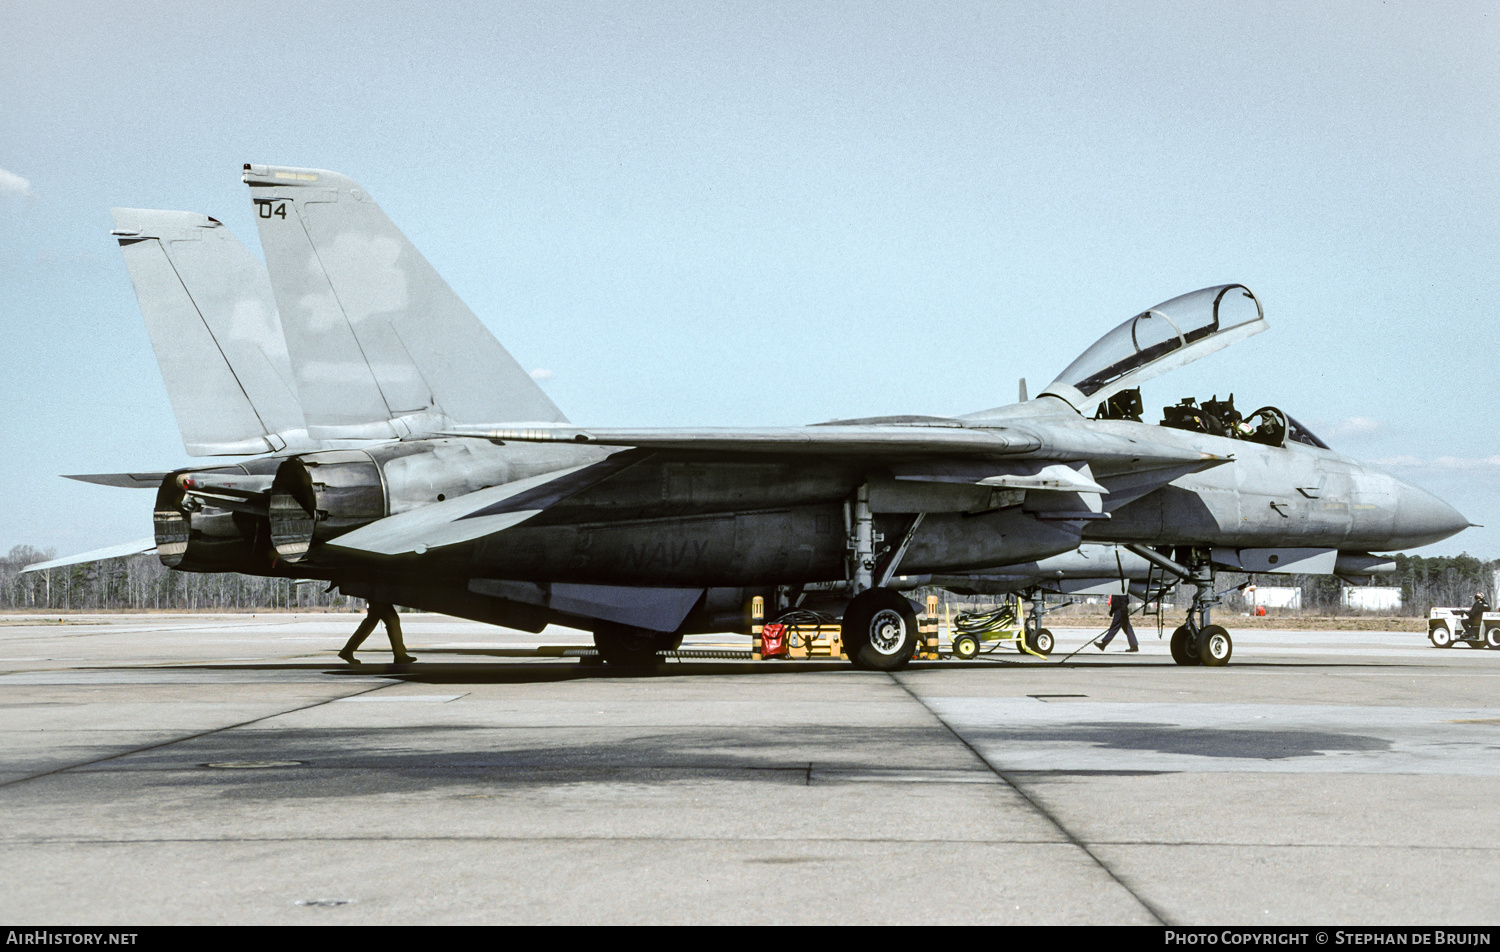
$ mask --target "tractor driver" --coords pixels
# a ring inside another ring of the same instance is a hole
[[[1483,593],[1480,592],[1476,594],[1465,621],[1465,626],[1471,637],[1481,637],[1483,616],[1489,607]]]

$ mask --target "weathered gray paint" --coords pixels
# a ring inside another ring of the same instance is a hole
[[[902,576],[985,590],[1140,581],[1151,571],[1145,560],[1097,541],[1212,548],[1221,565],[1327,564],[1369,565],[1363,552],[1424,544],[1459,531],[1468,522],[1432,496],[1330,451],[1298,443],[1275,446],[1128,421],[1084,419],[1077,410],[1144,377],[1265,327],[1253,296],[1231,285],[1186,295],[1177,302],[1237,295],[1255,304],[1255,315],[1217,337],[1202,337],[1091,394],[1057,382],[1039,399],[958,418],[888,417],[813,426],[748,429],[601,429],[570,426],[356,183],[328,171],[257,167],[247,169],[300,398],[314,437],[404,437],[399,441],[250,462],[237,471],[276,480],[271,493],[234,499],[166,477],[158,494],[158,544],[164,558],[185,569],[288,573],[331,579],[348,592],[525,626],[547,617],[628,624],[657,630],[723,623],[751,591],[847,579],[849,500],[865,485],[887,553],[922,514],[898,568]],[[876,575],[890,574],[895,556],[884,553]]]

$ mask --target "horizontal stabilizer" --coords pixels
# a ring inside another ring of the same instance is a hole
[[[158,542],[153,536],[133,542],[103,548],[63,558],[31,564],[22,569],[23,573],[41,571],[64,566],[94,562],[107,559],[127,557],[154,551]]]
[[[122,488],[158,489],[167,472],[149,473],[85,474],[64,475],[64,478],[100,485]]]

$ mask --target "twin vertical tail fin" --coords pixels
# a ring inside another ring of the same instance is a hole
[[[324,170],[246,165],[242,179],[250,188],[299,397],[311,436],[322,439],[391,438],[461,424],[497,422],[566,423],[561,412],[362,188],[348,177]]]
[[[292,374],[274,298],[264,266],[217,220],[191,212],[113,208],[115,228],[111,233],[119,242],[189,456],[248,455],[305,447],[307,441],[302,411],[292,385]]]

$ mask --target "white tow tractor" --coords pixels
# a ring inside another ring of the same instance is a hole
[[[1480,631],[1469,631],[1465,624],[1469,611],[1463,608],[1433,607],[1430,612],[1427,636],[1435,648],[1448,648],[1461,641],[1473,647],[1486,647],[1500,649],[1500,612],[1483,612]]]

